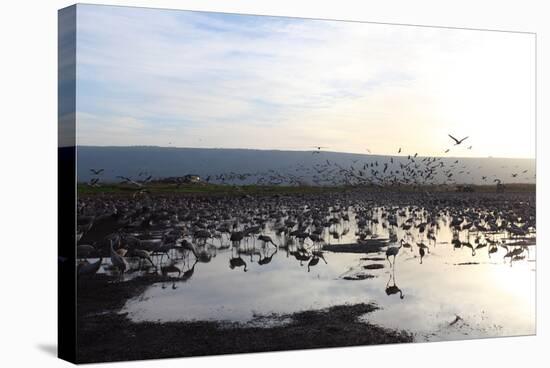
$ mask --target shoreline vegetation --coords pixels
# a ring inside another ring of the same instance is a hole
[[[229,185],[198,183],[175,185],[177,184],[158,183],[150,182],[146,187],[140,188],[129,184],[107,183],[97,186],[91,186],[85,183],[77,183],[77,189],[78,195],[115,194],[127,195],[148,194],[191,194],[234,195],[289,194],[317,194],[327,192],[337,192],[359,190],[378,192],[392,192],[396,191],[403,192],[493,192],[497,192],[496,185],[422,185],[380,186],[372,185],[350,186],[310,186],[306,185],[294,186],[240,185]],[[503,192],[536,192],[536,184],[524,183],[525,184],[513,183],[504,185]],[[466,191],[463,188],[471,188]]]

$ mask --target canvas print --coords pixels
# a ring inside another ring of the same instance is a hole
[[[411,343],[535,334],[536,219],[535,108],[535,35],[527,33],[95,5],[75,5],[59,12],[60,356],[81,363],[381,344]]]

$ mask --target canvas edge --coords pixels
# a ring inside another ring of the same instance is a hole
[[[72,363],[77,363],[76,332],[76,240],[76,128],[75,124],[76,100],[76,5],[58,10],[58,230],[58,357]]]

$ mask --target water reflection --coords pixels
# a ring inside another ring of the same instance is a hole
[[[399,294],[399,299],[404,299],[404,296],[402,290],[396,285],[395,274],[395,268],[393,268],[387,283],[386,286],[385,291],[388,296],[396,294]],[[393,282],[392,286],[390,283]]]
[[[333,204],[324,208],[279,203],[264,214],[251,210],[240,210],[225,216],[203,214],[199,217],[165,216],[166,226],[135,226],[130,226],[110,239],[115,254],[123,258],[128,266],[122,274],[115,264],[116,256],[99,259],[85,257],[79,269],[83,279],[96,272],[121,275],[120,283],[142,275],[162,277],[137,297],[128,301],[122,311],[135,321],[217,320],[245,323],[261,320],[273,326],[270,316],[290,314],[297,311],[322,308],[347,303],[376,303],[380,309],[361,318],[384,327],[408,330],[416,334],[417,339],[436,340],[470,337],[529,334],[534,332],[535,230],[519,218],[512,224],[501,214],[496,216],[491,209],[475,208],[475,215],[467,210],[448,207],[426,209],[418,206],[381,206],[354,201],[351,205]],[[101,249],[100,243],[81,251],[89,256]]]

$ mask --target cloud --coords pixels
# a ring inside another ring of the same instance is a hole
[[[426,154],[442,152],[447,132],[478,136],[479,147],[463,155],[505,155],[534,156],[534,128],[532,112],[533,43],[530,35],[355,23],[102,6],[79,5],[78,28],[77,110],[85,116],[95,116],[79,131],[79,141],[99,145],[168,144],[191,146],[303,149],[313,145],[326,145],[335,150],[364,152],[365,146],[380,153],[393,152],[399,144]],[[108,128],[115,123],[119,137],[99,131]],[[500,140],[487,145],[496,129],[500,129]],[[139,127],[123,124],[123,120],[139,122]]]

